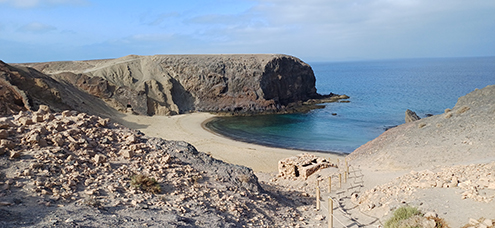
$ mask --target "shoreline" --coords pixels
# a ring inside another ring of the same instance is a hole
[[[334,151],[314,150],[295,148],[285,147],[281,147],[273,146],[269,144],[262,143],[258,143],[254,140],[250,141],[251,140],[245,140],[241,138],[231,137],[222,134],[213,130],[209,129],[206,125],[208,123],[214,118],[219,116],[216,115],[212,117],[207,119],[201,123],[202,128],[207,131],[215,135],[235,141],[240,142],[262,146],[272,148],[284,149],[288,150],[292,150],[310,153],[317,153],[332,154],[336,155],[345,156],[344,157],[350,154],[350,153]]]
[[[142,116],[129,114],[125,114],[116,118],[115,121],[129,128],[141,131],[148,136],[162,138],[166,140],[174,140],[187,142],[195,146],[197,150],[209,154],[213,157],[229,163],[245,166],[250,168],[257,172],[264,172],[269,173],[274,172],[278,172],[278,161],[282,159],[303,153],[310,153],[322,157],[328,158],[332,160],[341,159],[347,154],[336,153],[307,151],[272,147],[239,141],[232,139],[206,129],[203,125],[210,119],[217,116],[213,114],[200,112],[170,116]]]

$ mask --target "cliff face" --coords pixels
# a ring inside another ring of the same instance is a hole
[[[310,66],[295,57],[284,55],[178,55],[138,56],[132,55],[117,59],[84,61],[37,63],[21,65],[32,67],[61,81],[69,83],[89,92],[94,95],[104,99],[114,107],[132,107],[134,111],[140,114],[157,115],[170,115],[195,111],[234,112],[247,113],[286,111],[288,105],[313,98],[319,98],[315,86],[315,76]]]

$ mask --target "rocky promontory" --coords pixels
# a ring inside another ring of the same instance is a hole
[[[141,56],[131,55],[116,59],[81,61],[53,62],[24,64],[17,64],[16,67],[24,67],[49,76],[60,83],[72,85],[103,100],[115,109],[123,111],[131,109],[136,113],[146,115],[171,115],[197,111],[237,113],[242,113],[290,112],[309,100],[329,98],[316,93],[314,73],[310,66],[294,56],[275,54],[265,54],[263,55],[167,55]]]

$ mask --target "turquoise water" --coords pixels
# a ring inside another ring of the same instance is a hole
[[[244,141],[276,147],[289,148],[313,151],[336,152],[349,153],[384,132],[386,128],[404,123],[404,114],[407,108],[413,110],[422,118],[429,114],[442,114],[446,108],[453,108],[458,98],[472,91],[476,88],[482,88],[488,85],[495,84],[495,57],[480,57],[478,58],[416,59],[351,62],[321,62],[309,63],[313,68],[317,80],[316,85],[319,93],[326,94],[331,92],[350,96],[350,103],[333,103],[325,104],[325,109],[318,109],[305,114],[268,115],[239,117],[226,117],[216,118],[205,125],[213,131],[234,139]],[[336,117],[331,113],[337,113]]]

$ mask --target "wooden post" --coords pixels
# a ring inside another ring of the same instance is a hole
[[[329,213],[328,220],[328,228],[333,228],[333,201],[331,197],[328,197],[328,209]]]
[[[331,193],[332,188],[331,177],[330,175],[328,178],[328,193]]]
[[[346,164],[346,171],[348,175],[349,173],[349,168],[347,160],[345,166]]]
[[[318,185],[316,188],[316,210],[320,210],[320,189]]]
[[[338,176],[339,176],[339,190],[342,186],[342,177],[340,172]]]

